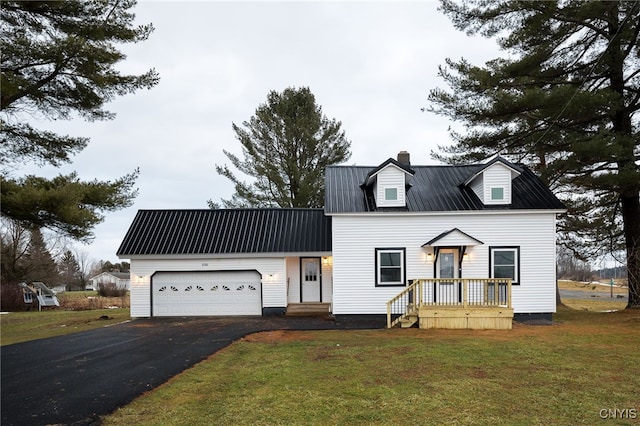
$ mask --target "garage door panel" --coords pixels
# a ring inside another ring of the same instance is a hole
[[[262,297],[260,275],[255,271],[248,271],[218,272],[209,271],[205,272],[164,272],[154,275],[152,288],[153,296],[153,315],[158,316],[191,316],[242,315],[261,315],[262,309]]]

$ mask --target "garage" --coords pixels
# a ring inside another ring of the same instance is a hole
[[[214,271],[192,272],[157,272],[152,278],[152,316],[195,316],[262,315],[262,300],[261,275],[255,270],[249,271]]]

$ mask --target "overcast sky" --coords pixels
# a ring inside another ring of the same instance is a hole
[[[439,11],[437,1],[404,2],[394,1],[360,2],[228,2],[140,1],[135,10],[138,24],[153,23],[155,30],[147,42],[121,48],[129,56],[119,67],[123,72],[139,74],[154,66],[162,78],[155,88],[118,98],[106,107],[118,116],[112,121],[87,123],[80,119],[38,125],[61,133],[92,138],[89,145],[68,167],[34,170],[39,174],[49,176],[76,170],[82,179],[114,180],[140,167],[139,194],[132,207],[108,215],[95,231],[93,244],[77,246],[96,260],[120,261],[115,254],[138,209],[178,209],[207,208],[206,201],[230,197],[233,191],[229,181],[216,173],[215,165],[227,162],[222,149],[241,155],[241,147],[232,130],[232,122],[239,125],[250,118],[271,90],[281,91],[288,87],[309,87],[326,116],[341,121],[347,137],[352,143],[350,164],[375,166],[402,150],[410,151],[412,164],[435,164],[428,154],[439,145],[450,144],[447,128],[454,123],[420,109],[426,106],[428,91],[445,85],[436,73],[447,57],[481,64],[501,54],[493,41],[469,36],[454,29],[450,21]]]

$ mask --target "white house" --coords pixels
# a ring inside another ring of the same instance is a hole
[[[548,318],[555,310],[555,275],[556,215],[564,211],[564,206],[530,170],[497,157],[487,163],[461,166],[411,166],[406,152],[377,166],[332,166],[327,168],[325,209],[140,210],[118,250],[118,256],[131,262],[131,317],[213,315],[254,315],[286,313],[306,303],[319,303],[334,315],[378,315],[396,319],[413,315],[407,308],[428,304],[432,316],[443,315],[443,306],[457,305],[465,308],[461,315],[474,316],[479,308],[493,307],[503,316],[531,315]],[[437,324],[424,319],[424,326]]]
[[[85,287],[86,290],[97,290],[100,284],[111,284],[115,285],[119,289],[130,289],[130,272],[103,272],[90,278],[88,283]]]

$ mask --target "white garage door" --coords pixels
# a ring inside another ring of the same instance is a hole
[[[260,274],[256,271],[241,271],[215,272],[163,272],[155,274],[152,280],[153,316],[211,316],[234,315],[262,315],[262,295]]]

